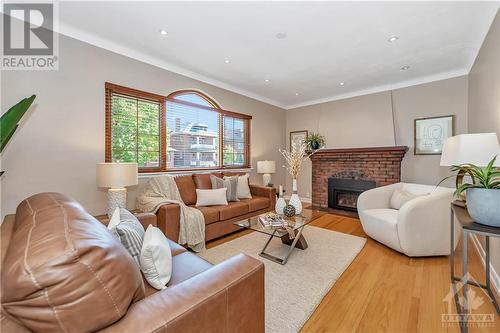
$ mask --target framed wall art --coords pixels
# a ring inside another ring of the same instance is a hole
[[[306,130],[303,130],[299,131],[294,131],[290,132],[290,152],[291,152],[293,147],[298,143],[302,143],[306,142],[308,135],[308,131]]]
[[[454,115],[450,115],[446,116],[433,117],[414,119],[414,155],[437,155],[441,154],[444,141],[448,138],[454,135]]]

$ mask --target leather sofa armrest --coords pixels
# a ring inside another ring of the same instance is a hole
[[[260,261],[243,254],[239,254],[181,283],[158,292],[132,305],[125,316],[114,324],[106,328],[101,332],[167,332],[171,333],[180,332],[264,332],[265,327],[264,274],[264,266]]]
[[[177,204],[165,204],[160,207],[156,213],[157,217],[157,224],[158,228],[162,230],[166,237],[176,242],[177,242],[179,238],[180,218],[180,206]]]
[[[155,214],[153,213],[141,213],[143,212],[134,214],[146,230],[149,225],[157,226],[157,218]]]
[[[251,193],[253,196],[257,196],[266,197],[270,199],[270,209],[274,209],[276,200],[276,188],[272,187],[262,186],[249,184],[250,189]]]

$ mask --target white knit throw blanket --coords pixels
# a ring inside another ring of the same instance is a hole
[[[205,248],[205,224],[203,214],[197,209],[185,205],[181,197],[177,186],[173,176],[167,175],[163,175],[150,178],[143,192],[137,199],[137,208],[144,212],[151,212],[156,213],[160,206],[164,204],[178,204],[180,207],[180,226],[178,243],[182,245],[187,244],[194,252],[199,252]]]

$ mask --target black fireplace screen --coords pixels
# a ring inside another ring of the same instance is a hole
[[[331,177],[328,180],[328,206],[331,208],[352,211],[357,211],[357,199],[362,192],[369,189],[377,187],[375,181],[355,179],[350,179]]]

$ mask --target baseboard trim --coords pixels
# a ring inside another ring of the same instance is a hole
[[[498,274],[495,270],[491,263],[490,264],[490,276],[491,282],[494,287],[494,291],[496,292],[499,297],[500,295],[500,278]],[[479,240],[475,234],[472,234],[471,237],[477,252],[478,253],[484,268],[486,264],[485,259],[486,254]]]
[[[308,204],[312,203],[312,199],[310,198],[303,197],[299,197],[301,201],[301,202],[306,203],[310,203]],[[291,196],[290,195],[286,195],[283,197],[287,200],[289,200]]]

